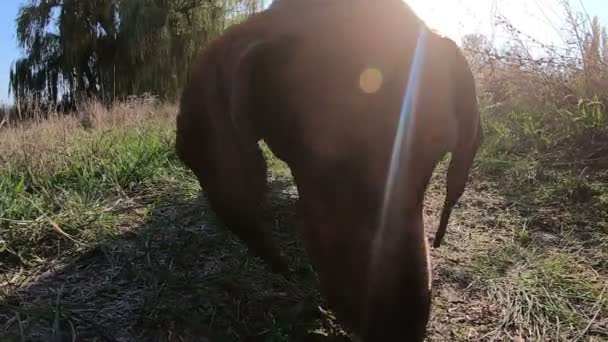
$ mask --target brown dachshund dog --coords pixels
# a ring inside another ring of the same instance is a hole
[[[432,173],[438,161],[449,151],[452,155],[448,173],[446,199],[435,243],[439,245],[452,209],[462,194],[481,136],[475,83],[467,62],[455,43],[432,32],[401,0],[329,0],[292,1],[280,0],[267,9],[230,28],[207,46],[192,70],[191,77],[183,92],[177,123],[176,147],[180,158],[196,175],[218,217],[276,272],[287,273],[287,263],[260,221],[258,210],[267,192],[266,164],[257,142],[264,140],[276,156],[290,167],[298,192],[297,212],[304,224],[302,234],[310,259],[318,273],[322,292],[341,323],[365,341],[423,341],[430,313],[431,293],[428,253],[423,220],[423,199]]]

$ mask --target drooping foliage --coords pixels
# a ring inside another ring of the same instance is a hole
[[[146,93],[156,94],[165,99],[175,99],[187,74],[190,63],[202,45],[237,18],[257,10],[261,1],[255,0],[31,0],[20,8],[17,18],[17,38],[25,56],[14,63],[10,73],[10,90],[20,106],[32,105],[46,107],[60,104],[70,106],[81,98],[96,97],[105,101]]]

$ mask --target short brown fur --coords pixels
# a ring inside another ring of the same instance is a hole
[[[480,137],[475,84],[465,59],[452,41],[429,32],[421,79],[407,147],[401,157],[402,162],[384,223],[383,234],[379,229],[387,176],[396,128],[418,34],[424,25],[402,1],[333,0],[296,2],[283,0],[229,29],[207,46],[194,68],[183,93],[177,123],[176,145],[179,157],[194,173],[208,196],[212,208],[228,227],[277,272],[288,273],[288,265],[258,218],[258,209],[266,194],[266,165],[257,143],[262,138],[277,157],[285,161],[292,171],[299,195],[297,211],[303,222],[302,235],[309,255],[319,275],[321,290],[340,321],[365,341],[423,341],[430,312],[431,293],[428,254],[422,214],[424,194],[434,167],[446,152],[453,152],[448,175],[448,192],[436,243],[440,241],[452,208],[462,193]],[[372,69],[380,72],[382,80],[376,92],[366,93],[360,86],[362,72]],[[383,242],[381,247],[374,247],[379,236]]]

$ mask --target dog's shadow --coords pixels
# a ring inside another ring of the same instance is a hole
[[[163,206],[156,206],[138,226],[125,231],[121,236],[94,247],[85,253],[72,258],[68,256],[42,271],[25,285],[7,284],[0,305],[0,340],[5,341],[349,341],[346,335],[335,323],[331,315],[323,311],[315,274],[309,263],[294,225],[293,202],[296,196],[290,182],[274,182],[265,214],[272,224],[275,238],[289,259],[293,272],[288,278],[273,274],[259,259],[250,255],[243,244],[216,219],[203,195],[185,202],[174,198]]]

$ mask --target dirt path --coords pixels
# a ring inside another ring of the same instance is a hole
[[[429,341],[465,341],[493,339],[499,315],[496,305],[473,287],[476,279],[472,265],[478,256],[484,253],[505,238],[505,232],[497,229],[495,215],[501,215],[500,210],[502,203],[501,197],[486,184],[481,184],[477,181],[473,181],[463,196],[451,219],[446,237],[441,248],[431,250],[433,269],[433,287],[434,291],[433,312]],[[425,213],[425,221],[429,238],[433,236],[438,223],[439,214],[444,198],[444,184],[440,177],[435,176],[427,194],[427,209]]]

